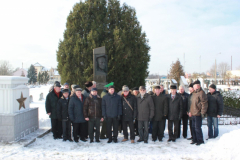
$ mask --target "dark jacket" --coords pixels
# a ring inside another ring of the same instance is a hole
[[[140,121],[148,121],[154,117],[154,105],[152,97],[147,93],[145,93],[143,97],[143,99],[141,99],[141,95],[140,93],[137,97],[137,111],[138,111],[137,115],[137,119]]]
[[[123,94],[121,95],[122,105],[122,120],[125,121],[131,121],[135,119],[136,119],[137,113],[137,102],[136,97],[129,92],[129,94],[125,98],[124,100],[124,96]],[[127,100],[130,105],[131,105],[132,109],[130,107],[125,100],[125,99]]]
[[[115,118],[122,115],[122,108],[121,97],[115,93],[111,95],[112,94],[108,93],[102,98],[102,115],[107,118]]]
[[[69,116],[70,120],[74,123],[84,123],[85,121],[85,119],[83,113],[83,106],[85,99],[85,98],[82,94],[83,98],[83,103],[76,95],[75,93],[70,99],[68,111],[69,112]]]
[[[168,120],[178,120],[182,117],[183,105],[182,106],[183,102],[182,98],[177,92],[173,101],[172,99],[172,95],[170,94],[168,95],[169,107],[168,116]]]
[[[183,107],[182,105],[183,109],[183,113],[181,114],[186,115],[187,115],[188,109],[188,100],[189,94],[185,92],[183,94],[179,93],[179,95],[182,97],[183,101],[183,105],[182,103]]]
[[[51,92],[49,92],[46,98],[45,104],[46,112],[46,113],[50,113],[52,114],[48,117],[55,119],[57,119],[57,106],[58,100],[62,97],[62,93],[60,91],[59,95],[59,99],[53,89]]]
[[[191,102],[192,97],[192,93],[190,93],[188,99],[188,112],[190,112]]]
[[[102,99],[101,97],[97,95],[97,97],[95,100],[91,94],[88,95],[90,96],[85,99],[83,110],[84,112],[84,117],[87,118],[102,118]]]
[[[57,107],[57,118],[60,120],[68,120],[69,118],[68,110],[69,98],[67,99],[63,96],[58,100]]]
[[[221,92],[215,91],[213,94],[209,93],[207,94],[208,100],[208,104],[207,115],[213,117],[217,117],[217,115],[220,115],[221,116],[223,112],[223,99],[220,93]]]
[[[160,93],[158,97],[155,93],[152,97],[154,104],[154,115],[153,120],[156,121],[160,121],[164,119],[168,114],[168,99],[165,94],[161,93]]]
[[[199,89],[198,90],[193,92],[191,99],[191,104],[190,111],[192,116],[199,116],[206,114],[208,106],[208,101],[207,96],[204,91],[203,91],[202,88]]]

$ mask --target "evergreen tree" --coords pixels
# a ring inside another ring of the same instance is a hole
[[[47,83],[49,80],[49,75],[47,71],[44,71],[42,74],[43,79],[43,83],[46,84],[47,84]]]
[[[180,76],[184,76],[183,66],[181,64],[179,60],[179,58],[176,62],[171,64],[171,70],[170,68],[169,78],[171,79],[175,79],[177,82],[179,86],[180,83]]]
[[[37,80],[40,86],[41,82],[42,84],[43,77],[41,73],[42,72],[39,72],[37,78]]]
[[[78,84],[83,87],[83,84],[87,81],[93,80],[93,49],[98,47],[105,46],[106,48],[106,53],[108,57],[108,71],[107,82],[114,81],[115,85],[118,90],[125,84],[131,87],[145,85],[145,79],[148,75],[148,63],[150,60],[150,56],[148,53],[150,49],[146,35],[142,30],[141,26],[137,19],[135,9],[125,4],[121,6],[119,0],[108,0],[108,5],[106,0],[87,0],[84,2],[80,2],[75,5],[67,18],[66,29],[64,33],[64,39],[60,40],[57,53],[58,69],[62,83],[66,82]]]
[[[33,84],[37,82],[37,74],[33,65],[32,64],[28,70],[28,75],[27,76],[29,79],[28,83]]]

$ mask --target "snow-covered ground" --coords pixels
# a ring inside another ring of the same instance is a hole
[[[107,159],[115,160],[136,159],[150,160],[157,159],[171,159],[175,160],[180,159],[221,159],[225,160],[230,159],[240,159],[239,149],[240,139],[240,125],[219,125],[220,134],[218,138],[206,141],[204,145],[199,146],[191,145],[189,140],[181,138],[174,142],[167,143],[168,136],[167,129],[165,131],[165,137],[162,142],[151,142],[151,134],[149,137],[149,144],[139,143],[131,144],[129,141],[122,143],[123,136],[120,132],[118,139],[118,143],[107,144],[107,140],[101,140],[101,143],[96,143],[90,144],[89,141],[84,143],[80,141],[79,143],[69,142],[62,142],[62,140],[53,140],[51,132],[42,138],[38,138],[35,142],[27,147],[24,147],[18,143],[0,143],[0,159],[51,159],[100,159],[98,160]],[[31,88],[30,93],[33,97],[33,103],[31,103],[30,107],[39,107],[39,124],[41,128],[50,128],[50,121],[45,111],[44,101],[38,101],[40,93],[43,93],[45,98],[48,92],[49,86],[43,86],[40,88]],[[207,126],[203,125],[204,140],[207,138]],[[189,131],[187,135],[191,135]],[[137,136],[135,140],[139,139]]]

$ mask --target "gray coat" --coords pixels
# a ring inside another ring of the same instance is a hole
[[[182,105],[183,101],[181,96],[180,95],[176,93],[174,100],[172,100],[171,96],[173,95],[169,94],[168,96],[169,106],[168,116],[168,120],[180,120],[180,119],[182,116],[183,107]]]
[[[149,94],[145,93],[143,99],[141,99],[141,95],[140,93],[137,97],[137,111],[138,109],[137,115],[137,119],[140,121],[148,121],[153,118],[154,114],[154,103],[152,98]]]

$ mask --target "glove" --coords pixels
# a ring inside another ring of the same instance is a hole
[[[120,118],[122,117],[118,116],[118,120],[122,119]]]

